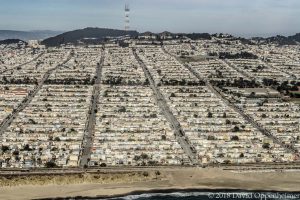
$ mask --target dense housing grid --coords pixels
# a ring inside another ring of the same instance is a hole
[[[125,39],[126,45],[119,45],[113,40],[100,45],[68,45],[57,47],[33,49],[27,46],[0,45],[0,146],[0,168],[106,167],[129,166],[186,166],[193,165],[202,166],[286,163],[298,164],[299,158],[300,138],[299,73],[299,49],[292,46],[282,46],[258,44],[252,45],[216,36],[210,39],[192,40],[187,37],[176,39],[166,35],[163,41],[155,42],[145,36],[143,39]]]

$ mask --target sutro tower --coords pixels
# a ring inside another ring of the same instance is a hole
[[[129,4],[125,3],[125,31],[128,31],[130,28],[130,9]]]

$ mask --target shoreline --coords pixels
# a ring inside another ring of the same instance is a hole
[[[138,190],[122,194],[114,195],[106,195],[92,196],[94,197],[88,196],[84,196],[66,197],[50,198],[46,198],[34,199],[37,200],[63,200],[67,198],[78,199],[87,199],[91,200],[96,199],[100,200],[105,199],[109,199],[120,198],[128,196],[138,196],[144,194],[148,194],[152,195],[159,194],[164,194],[166,195],[174,193],[191,193],[195,192],[200,193],[248,193],[270,193],[299,194],[300,196],[300,190],[298,191],[287,191],[267,190],[253,190],[239,189],[215,188],[217,189],[192,188],[188,188],[184,189],[180,188],[171,188],[167,189],[158,189],[142,190]]]
[[[0,187],[0,199],[11,199],[15,200],[20,199],[58,199],[75,198],[99,199],[119,197],[130,195],[136,195],[148,193],[166,193],[182,191],[210,191],[214,192],[223,191],[239,191],[280,192],[295,193],[300,192],[300,172],[269,172],[259,173],[255,172],[243,173],[237,173],[216,169],[203,169],[194,168],[190,169],[160,169],[161,174],[158,178],[153,175],[154,172],[149,172],[149,176],[145,177],[135,176],[139,179],[130,179],[130,182],[124,179],[124,175],[116,174],[109,174],[109,176],[118,177],[112,180],[112,177],[108,177],[107,181],[99,183],[91,181],[73,182],[66,184],[59,179],[58,182],[50,182],[44,185],[32,184],[29,182],[23,185],[10,186]],[[91,176],[101,176],[101,174],[94,174]]]

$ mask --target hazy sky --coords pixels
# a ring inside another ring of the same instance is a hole
[[[210,32],[208,33],[222,32],[231,33],[237,35],[252,36],[256,35],[293,34],[300,31],[300,0],[126,0],[130,3],[131,11],[131,28],[140,31],[147,31],[160,32],[166,30],[174,32]],[[124,8],[125,0],[0,0],[0,29],[27,30],[70,30],[87,27],[102,27],[123,29],[124,13]]]

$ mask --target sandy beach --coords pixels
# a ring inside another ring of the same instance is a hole
[[[256,190],[289,191],[300,191],[300,172],[260,172],[236,173],[219,169],[185,168],[179,169],[161,169],[158,177],[155,176],[153,172],[149,172],[150,175],[144,178],[137,176],[129,180],[122,180],[122,175],[119,175],[119,179],[110,178],[109,180],[98,183],[93,183],[93,181],[73,184],[57,183],[53,182],[47,183],[42,183],[45,185],[30,185],[30,184],[14,186],[6,186],[0,188],[0,199],[32,199],[45,198],[64,197],[87,196],[91,197],[116,195],[125,194],[135,191],[141,191],[176,189],[233,189]]]

